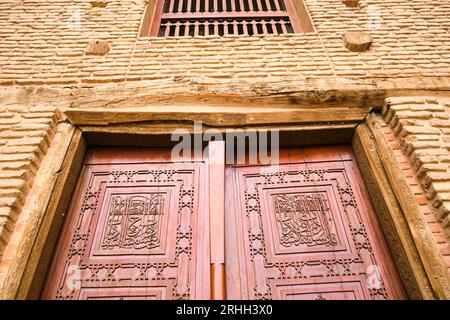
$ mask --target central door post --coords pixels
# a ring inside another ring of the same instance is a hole
[[[208,146],[209,172],[209,201],[210,223],[211,273],[211,299],[216,300],[223,300],[226,298],[225,279],[225,141],[211,141]]]

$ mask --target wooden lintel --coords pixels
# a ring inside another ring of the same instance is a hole
[[[192,122],[197,121],[207,125],[220,127],[229,126],[250,126],[252,125],[279,124],[319,123],[340,122],[359,122],[363,120],[371,110],[370,107],[340,108],[303,108],[293,109],[279,108],[263,109],[248,111],[242,106],[241,111],[233,110],[226,110],[215,108],[204,108],[172,107],[164,106],[162,107],[154,107],[142,109],[123,109],[119,110],[103,109],[74,109],[66,110],[64,113],[68,120],[74,125],[95,125],[104,126],[114,124],[165,121],[183,121]]]

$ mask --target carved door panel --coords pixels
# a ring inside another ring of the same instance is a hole
[[[400,299],[405,297],[404,292],[349,146],[281,149],[279,167],[248,165],[227,167],[224,178],[224,143],[212,143],[207,159],[195,156],[188,162],[171,162],[169,149],[118,149],[100,148],[88,150],[78,184],[75,191],[43,293],[44,299],[196,299],[223,298],[225,290],[228,299]],[[222,279],[226,274],[226,289]]]
[[[403,299],[405,295],[357,167],[350,147],[333,147],[281,149],[279,168],[255,165],[227,167],[226,175],[227,182],[226,191],[226,253],[227,299]]]
[[[170,150],[97,148],[88,150],[78,185],[75,192],[43,294],[43,299],[210,299],[208,194],[207,189],[207,167],[204,159],[194,158],[189,162],[170,162]]]

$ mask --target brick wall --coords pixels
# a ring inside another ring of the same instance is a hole
[[[450,79],[450,2],[446,0],[361,0],[359,8],[348,8],[340,0],[305,0],[317,32],[299,35],[244,37],[229,36],[223,37],[160,39],[162,38],[138,38],[140,22],[144,12],[146,0],[108,0],[105,8],[93,7],[90,0],[10,0],[0,2],[0,148],[0,255],[11,236],[18,215],[33,182],[33,178],[52,138],[58,117],[54,112],[56,108],[66,108],[72,105],[71,99],[77,100],[77,106],[83,106],[83,99],[90,99],[88,104],[109,106],[103,94],[101,102],[96,94],[99,84],[143,80],[154,96],[163,96],[158,90],[168,90],[172,87],[200,94],[205,83],[235,83],[227,90],[244,88],[256,96],[262,94],[250,84],[265,83],[261,87],[275,97],[287,81],[323,84],[322,90],[337,90],[330,85],[336,79],[345,79],[355,90],[372,85],[386,90],[396,89],[395,80],[401,78],[408,89],[424,89],[425,78],[441,77],[435,89],[449,88]],[[448,265],[450,254],[445,238],[450,232],[450,153],[449,99],[440,98],[403,98],[389,98],[383,112],[392,145],[430,224]],[[373,36],[373,45],[369,51],[358,53],[348,51],[343,45],[342,34],[347,31],[365,31]],[[89,40],[108,40],[112,50],[104,56],[86,55],[85,50]],[[116,105],[123,105],[130,100],[125,91],[116,97]],[[71,88],[58,99],[59,90]],[[140,88],[132,94],[146,94],[145,90]],[[53,90],[53,94],[39,98],[45,87],[46,95]],[[155,101],[149,98],[140,102]],[[51,105],[42,104],[46,99]],[[43,100],[36,106],[36,100]]]
[[[446,184],[448,188],[439,194],[429,191],[432,187],[428,182],[428,176],[442,175],[442,180],[448,179],[448,172],[450,168],[448,164],[450,157],[429,156],[424,154],[437,154],[445,148],[445,143],[442,143],[443,149],[439,146],[441,140],[446,138],[438,131],[419,134],[412,134],[408,127],[416,125],[418,133],[419,128],[426,128],[430,121],[434,116],[440,119],[448,119],[447,110],[434,98],[401,97],[403,98],[390,98],[387,102],[384,112],[385,123],[380,123],[383,128],[383,132],[390,145],[399,164],[403,174],[415,195],[416,200],[428,224],[437,244],[439,251],[443,258],[450,273],[450,245],[445,234],[449,234],[448,215],[444,219],[441,209],[448,205],[438,200],[450,191],[450,185]]]
[[[426,197],[432,204],[435,218],[441,225],[446,236],[450,235],[450,122],[450,98],[419,97],[389,98],[383,111],[385,120],[393,130],[399,141],[401,149],[411,163],[425,192]]]
[[[52,137],[56,122],[56,115],[53,107],[30,107],[23,105],[10,106],[6,107],[0,107],[0,227],[0,256],[12,233],[17,216],[31,187],[34,175],[41,159],[45,153]]]
[[[361,0],[360,8],[348,8],[340,0],[306,0],[317,32],[308,34],[264,37],[212,37],[195,39],[189,38],[167,39],[138,37],[140,23],[145,7],[145,0],[108,0],[105,8],[92,7],[90,0],[12,0],[0,2],[0,84],[7,85],[90,83],[145,79],[149,80],[182,76],[187,77],[235,78],[252,80],[258,78],[295,76],[305,78],[338,77],[363,78],[422,76],[450,76],[450,3],[446,0],[423,1],[419,0]],[[343,47],[342,35],[345,31],[364,30],[373,36],[373,46],[369,51],[362,53],[351,52]],[[106,56],[86,56],[85,50],[90,39],[108,40],[112,49]]]

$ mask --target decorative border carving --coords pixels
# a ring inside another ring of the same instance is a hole
[[[448,274],[428,226],[425,222],[410,187],[401,173],[398,163],[393,153],[375,120],[375,114],[370,114],[366,122],[358,126],[352,144],[358,162],[373,202],[377,204],[376,209],[386,237],[392,249],[396,252],[395,259],[404,283],[411,298],[416,299],[450,299],[450,288]]]

